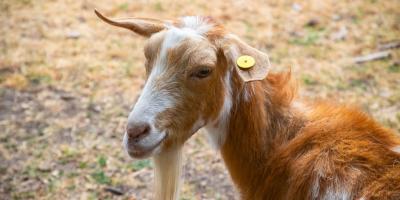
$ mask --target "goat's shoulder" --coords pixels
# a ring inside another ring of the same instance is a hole
[[[400,153],[392,150],[392,148],[400,145],[400,138],[389,130],[384,128],[367,115],[356,108],[323,102],[315,102],[311,103],[297,103],[294,108],[306,119],[306,123],[293,139],[284,144],[273,153],[269,165],[270,175],[266,181],[266,187],[274,188],[273,183],[287,184],[287,190],[280,195],[295,195],[290,197],[284,196],[290,199],[296,199],[301,196],[307,199],[352,199],[358,197],[363,187],[386,187],[391,185],[389,179],[395,179],[400,182]],[[367,182],[376,182],[369,186]],[[400,187],[395,190],[400,193]]]

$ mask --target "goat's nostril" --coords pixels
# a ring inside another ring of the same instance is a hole
[[[133,140],[136,141],[140,140],[140,139],[149,134],[150,130],[150,125],[146,123],[139,123],[128,126],[127,131],[128,137]]]

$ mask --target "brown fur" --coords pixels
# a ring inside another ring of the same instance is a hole
[[[383,128],[365,114],[353,108],[331,103],[301,100],[296,95],[297,88],[290,73],[269,74],[266,80],[244,83],[237,72],[233,69],[233,105],[229,122],[227,139],[221,149],[224,160],[235,183],[238,187],[243,199],[340,199],[344,197],[355,199],[363,197],[367,199],[400,199],[400,155],[390,149],[400,144],[400,139],[390,131]],[[188,81],[178,78],[177,84],[183,84],[182,99],[176,107],[159,115],[157,125],[172,130],[189,130],[200,115],[209,122],[215,120],[223,104],[223,80],[219,77],[224,77],[229,68],[227,59],[221,51],[217,51],[217,61],[204,62],[207,58],[207,53],[202,54],[200,50],[211,45],[205,42],[194,44],[189,40],[169,52],[168,62],[171,70],[165,73],[165,78],[183,73],[186,77],[199,66],[206,65],[214,68],[214,73],[206,81]],[[163,146],[167,147],[178,141],[182,143],[190,137],[189,131],[182,131],[180,135],[171,135]],[[210,43],[216,44],[225,31],[219,26],[208,33]],[[145,52],[159,52],[157,43],[161,43],[162,38],[148,42],[152,45],[147,45]],[[178,86],[160,81],[160,87],[168,86],[170,90]],[[248,92],[251,97],[249,101],[244,100],[244,92]],[[147,62],[151,62],[154,55],[150,55]],[[207,92],[203,92],[205,88],[209,88]]]
[[[396,145],[400,145],[400,140],[395,134],[379,125],[367,115],[353,108],[322,102],[303,102],[305,108],[301,109],[291,106],[294,101],[301,101],[295,98],[295,87],[291,81],[290,74],[270,74],[265,81],[260,82],[246,83],[245,88],[254,88],[251,101],[247,102],[242,99],[234,103],[234,111],[231,116],[227,140],[222,148],[223,157],[233,179],[238,186],[243,199],[339,199],[342,192],[347,192],[348,199],[355,199],[363,197],[367,199],[400,199],[400,155],[390,149]]]
[[[207,39],[199,40],[185,39],[175,47],[168,50],[167,62],[165,72],[157,78],[156,87],[158,91],[164,91],[179,96],[175,106],[157,114],[156,125],[159,130],[168,130],[168,138],[162,144],[162,152],[155,156],[157,195],[158,199],[176,199],[179,182],[181,145],[194,133],[193,126],[198,119],[204,120],[203,126],[207,124],[218,126],[224,125],[225,121],[217,120],[223,108],[227,87],[232,86],[232,105],[227,126],[227,137],[221,149],[222,155],[233,180],[238,187],[242,198],[248,200],[295,199],[400,199],[400,153],[392,149],[400,144],[400,138],[389,130],[384,128],[364,113],[352,107],[323,102],[303,100],[296,96],[296,86],[289,73],[270,74],[263,80],[269,69],[268,57],[236,38],[228,36],[222,26],[210,18],[201,18],[214,26],[204,35]],[[160,47],[164,39],[165,31],[152,20],[134,19],[129,24],[129,29],[151,38],[145,48],[147,74],[151,72],[155,59],[160,55]],[[248,54],[256,58],[256,65],[247,71],[237,69],[235,62],[237,54]],[[199,79],[194,78],[190,75],[205,66],[212,69],[213,73],[205,78]],[[111,21],[97,13],[107,23],[127,28],[125,23]],[[223,81],[228,72],[231,76],[228,85]],[[180,21],[174,21],[175,26],[181,27]]]

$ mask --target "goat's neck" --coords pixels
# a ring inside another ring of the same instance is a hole
[[[241,190],[246,190],[250,191],[258,181],[264,179],[266,175],[265,168],[268,162],[269,154],[273,153],[274,149],[281,144],[286,142],[295,135],[302,125],[302,122],[294,114],[290,108],[291,100],[293,96],[289,94],[294,92],[290,86],[284,85],[279,85],[280,90],[268,80],[245,84],[243,91],[237,91],[237,99],[233,103],[228,125],[225,141],[221,149],[222,155],[231,175],[232,178]],[[285,84],[289,84],[287,80]],[[284,92],[289,92],[288,95]]]

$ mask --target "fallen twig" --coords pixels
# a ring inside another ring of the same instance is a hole
[[[115,195],[123,195],[124,193],[122,190],[114,187],[105,187],[104,190],[111,193]]]
[[[134,173],[131,174],[132,177],[135,177],[139,175],[148,171],[146,168],[143,168],[139,170],[134,172]]]
[[[386,50],[391,49],[400,48],[400,41],[394,41],[390,42],[383,44],[378,45],[378,49],[381,50]]]
[[[391,55],[390,51],[382,51],[373,53],[367,55],[354,58],[353,61],[356,63],[362,63],[370,61],[382,59],[389,58]]]

